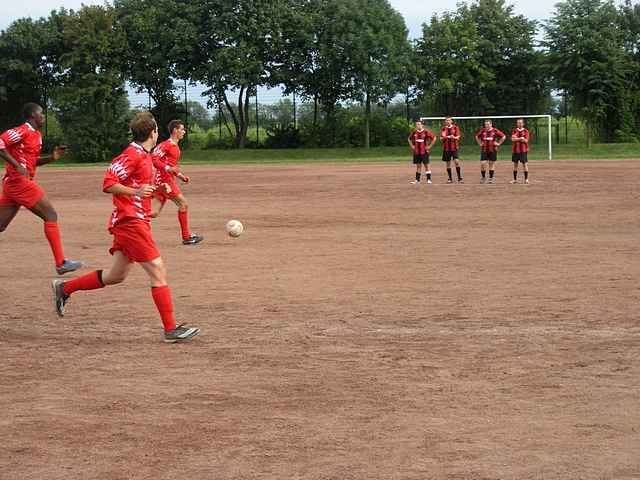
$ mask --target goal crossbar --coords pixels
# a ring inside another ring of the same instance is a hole
[[[500,115],[494,116],[488,115],[490,116],[452,116],[451,118],[458,120],[479,120],[490,119],[488,120],[497,119],[516,119],[520,118],[524,119],[531,118],[543,118],[547,119],[548,127],[548,157],[551,161],[553,157],[552,140],[552,115]],[[421,117],[420,121],[437,120],[444,120],[450,117],[440,116],[434,117]]]

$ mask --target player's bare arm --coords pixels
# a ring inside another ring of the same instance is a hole
[[[65,145],[55,146],[51,154],[41,155],[36,164],[37,166],[41,166],[59,160],[67,151],[67,146]]]
[[[29,178],[29,173],[26,167],[21,164],[5,149],[0,149],[0,157],[7,163],[11,165],[22,175]]]
[[[143,198],[150,197],[154,193],[157,188],[158,187],[154,185],[144,184],[137,189],[130,187],[125,186],[121,184],[115,184],[104,190],[104,193],[119,195],[138,196]]]

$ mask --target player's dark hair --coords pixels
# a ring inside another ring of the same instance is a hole
[[[176,119],[170,121],[167,128],[170,135],[172,134],[174,130],[180,127],[185,125],[183,121],[178,119]]]
[[[152,114],[147,111],[143,111],[136,114],[129,125],[133,135],[133,141],[142,142],[146,141],[157,128],[157,124]]]
[[[31,102],[24,104],[22,111],[22,115],[25,120],[28,120],[34,117],[37,111],[42,108],[39,104]]]

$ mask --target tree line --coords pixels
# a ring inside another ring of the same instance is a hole
[[[489,115],[551,112],[553,96],[562,96],[573,115],[585,121],[589,137],[606,141],[637,141],[640,123],[640,6],[629,0],[619,6],[604,0],[566,0],[557,4],[548,21],[539,23],[516,14],[506,0],[473,0],[424,22],[420,37],[410,41],[403,17],[385,0],[114,0],[112,4],[53,11],[47,18],[17,20],[0,33],[0,127],[14,126],[23,103],[34,100],[44,105],[60,124],[65,140],[80,159],[104,161],[127,141],[128,103],[126,85],[149,94],[161,126],[186,112],[178,94],[181,85],[197,83],[206,86],[205,97],[210,107],[217,107],[238,148],[246,146],[250,116],[250,99],[259,87],[280,87],[313,106],[313,121],[308,126],[325,145],[334,145],[340,128],[340,110],[356,103],[362,110],[362,146],[370,146],[372,108],[391,104],[400,96],[413,106],[412,110],[437,115]]]

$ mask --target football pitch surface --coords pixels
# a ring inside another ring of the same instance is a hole
[[[497,185],[479,185],[479,162],[466,161],[464,185],[446,185],[442,162],[433,163],[435,185],[412,186],[413,167],[407,164],[185,167],[193,182],[183,188],[191,208],[191,227],[206,240],[196,247],[181,246],[175,206],[169,203],[152,228],[167,265],[178,319],[200,327],[203,334],[188,344],[168,345],[161,342],[161,325],[142,269],[135,268],[125,284],[72,296],[63,321],[55,317],[50,287],[52,260],[39,219],[23,210],[0,238],[1,356],[0,479],[214,479],[631,479],[640,477],[640,282],[639,161],[531,162],[531,185],[510,185],[511,162],[498,162]],[[58,210],[66,256],[88,263],[83,272],[108,267],[110,196],[101,193],[103,168],[41,169],[38,178]],[[223,226],[231,217],[243,221],[246,231],[238,240],[227,237]]]

